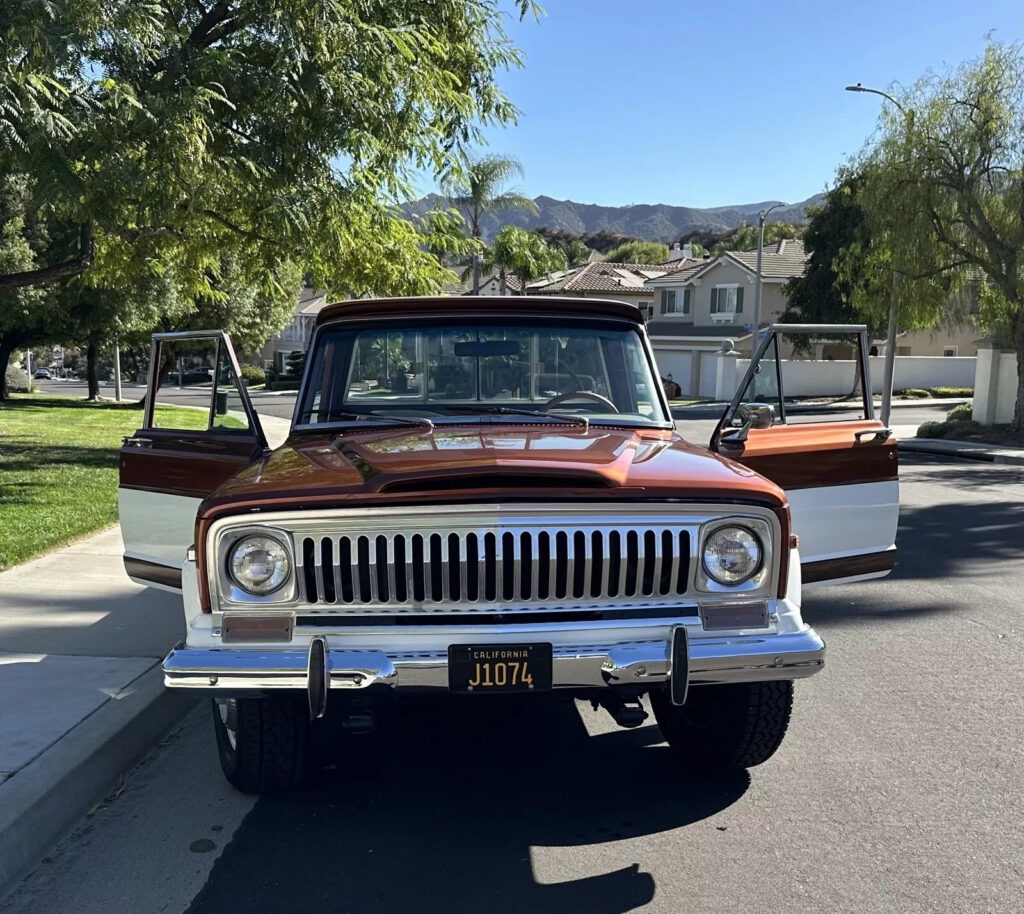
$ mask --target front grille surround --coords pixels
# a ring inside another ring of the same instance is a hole
[[[616,528],[574,525],[560,528],[474,529],[459,528],[438,531],[317,535],[296,538],[300,596],[307,604],[319,606],[376,607],[396,612],[444,611],[454,605],[465,611],[492,611],[498,603],[501,607],[564,604],[596,605],[641,600],[677,599],[687,594],[691,551],[689,531],[683,525],[649,523]]]
[[[701,602],[769,594],[777,587],[779,520],[770,509],[753,506],[654,503],[428,505],[266,513],[256,525],[252,516],[217,521],[209,536],[211,588],[217,610],[252,609],[254,601],[240,599],[225,578],[223,557],[241,533],[261,527],[289,537],[295,568],[294,591],[273,606],[309,615],[345,613],[386,616],[413,613],[526,614],[553,607],[569,610],[649,608]],[[704,531],[725,519],[754,519],[769,527],[772,543],[766,544],[771,571],[755,592],[742,589],[719,595],[697,590],[700,544]]]

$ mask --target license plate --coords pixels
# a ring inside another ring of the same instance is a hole
[[[449,685],[452,692],[509,692],[550,690],[552,686],[552,644],[454,645],[449,647]]]

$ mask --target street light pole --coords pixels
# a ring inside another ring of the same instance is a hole
[[[892,275],[887,332],[881,409],[880,418],[885,425],[889,425],[894,378],[895,354],[898,319],[898,273],[894,270]],[[914,124],[914,111],[906,109],[899,101],[885,91],[864,87],[860,83],[844,87],[846,91],[876,94],[891,102],[903,115],[908,135]]]
[[[115,400],[120,403],[122,399],[122,390],[121,375],[119,339],[115,339],[114,346],[114,372]]]
[[[787,204],[779,202],[765,210],[761,210],[758,215],[758,243],[756,263],[756,275],[755,296],[753,316],[753,330],[752,355],[756,350],[759,340],[759,328],[761,312],[762,292],[762,251],[764,243],[764,227],[767,215],[776,208],[786,206]]]

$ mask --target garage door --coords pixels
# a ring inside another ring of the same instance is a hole
[[[666,378],[671,374],[672,380],[679,384],[683,394],[690,394],[692,354],[688,352],[668,351],[655,348],[654,353],[660,377]]]

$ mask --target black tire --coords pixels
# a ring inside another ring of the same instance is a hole
[[[759,765],[768,760],[780,746],[788,728],[793,702],[793,682],[787,680],[702,686],[690,689],[685,705],[672,705],[667,691],[652,692],[650,698],[655,718],[665,738],[683,767],[690,770],[710,771],[739,770]]]
[[[253,794],[289,789],[301,784],[305,775],[309,736],[308,708],[304,697],[276,696],[266,698],[212,699],[213,720],[221,766],[228,781],[243,792]]]

